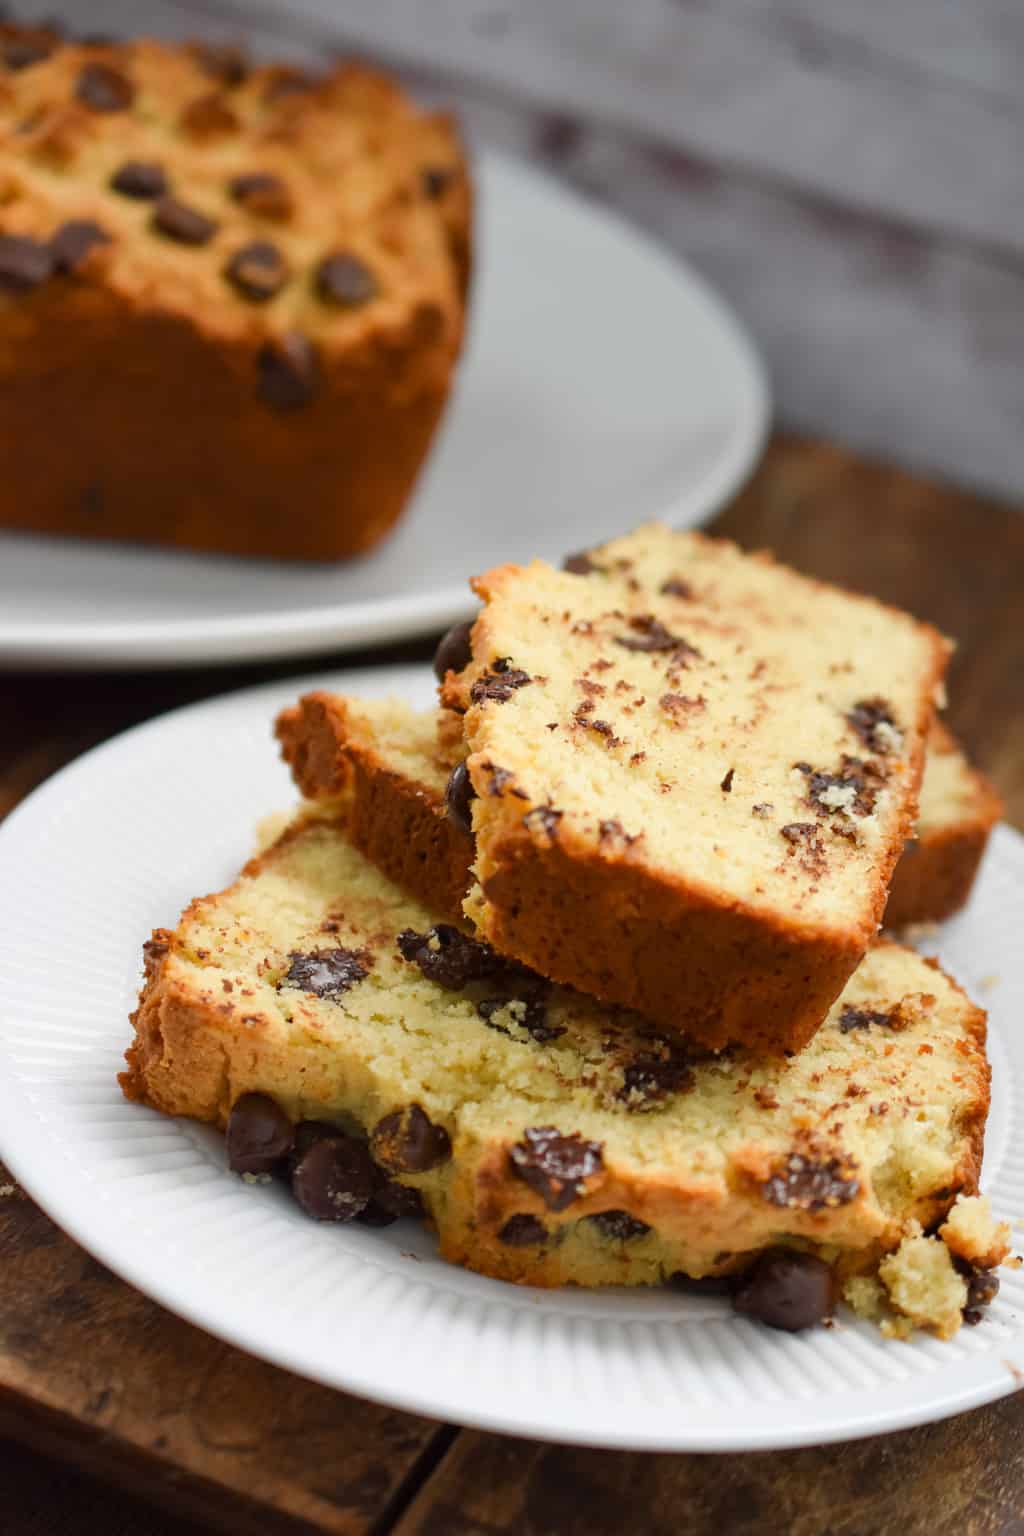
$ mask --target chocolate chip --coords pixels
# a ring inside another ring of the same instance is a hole
[[[155,199],[164,195],[167,189],[167,179],[162,165],[157,162],[125,161],[110,180],[110,187],[122,195],[138,199]]]
[[[832,1158],[825,1162],[816,1162],[800,1154],[790,1154],[781,1170],[760,1185],[762,1196],[767,1202],[780,1207],[813,1211],[840,1206],[855,1199],[860,1189],[860,1182],[854,1175],[855,1165]]]
[[[615,643],[628,650],[636,652],[672,652],[680,664],[684,664],[687,659],[700,657],[701,653],[686,640],[670,633],[659,620],[650,614],[633,616],[628,622],[632,635],[615,637]]]
[[[803,845],[809,848],[812,853],[819,854],[824,851],[818,835],[818,827],[813,823],[788,823],[779,828],[780,834],[786,841],[795,846]]]
[[[374,1170],[368,1149],[362,1141],[340,1134],[316,1140],[294,1164],[291,1179],[292,1192],[306,1213],[319,1221],[350,1222],[366,1208],[374,1194]]]
[[[446,814],[449,821],[457,830],[467,836],[472,834],[471,804],[477,796],[469,775],[468,766],[464,763],[459,763],[452,770],[447,781],[444,798]]]
[[[486,793],[491,797],[501,797],[508,788],[510,796],[526,801],[529,797],[526,792],[516,787],[516,777],[514,773],[490,761],[485,761],[482,765],[482,770],[487,773],[489,781]]]
[[[472,658],[471,638],[473,626],[473,620],[467,620],[452,627],[442,638],[435,652],[433,663],[434,674],[443,683],[448,672],[461,673]]]
[[[523,816],[523,823],[530,829],[537,827],[552,841],[556,840],[559,833],[560,823],[565,813],[549,805],[536,806]]]
[[[244,297],[258,302],[268,300],[278,293],[289,277],[289,270],[281,251],[271,243],[263,241],[254,241],[241,248],[232,255],[224,270],[226,277]]]
[[[967,1299],[963,1313],[964,1320],[968,1325],[975,1326],[982,1321],[984,1312],[999,1293],[1000,1281],[995,1269],[978,1269],[967,1265]]]
[[[91,250],[100,245],[109,244],[112,238],[99,224],[89,220],[76,220],[66,222],[59,227],[51,239],[50,246],[56,270],[64,274],[72,274],[79,268]]]
[[[453,169],[446,167],[424,167],[421,172],[421,182],[425,195],[432,200],[436,200],[442,196],[452,182],[455,173]]]
[[[794,1250],[781,1248],[765,1251],[742,1279],[733,1296],[733,1306],[735,1310],[773,1328],[791,1332],[807,1329],[832,1316],[835,1303],[835,1281],[831,1267],[815,1256]]]
[[[360,307],[375,297],[378,291],[378,285],[372,272],[359,258],[348,252],[335,252],[323,259],[316,270],[316,287],[318,295],[325,301],[346,308]]]
[[[902,743],[902,734],[897,726],[891,707],[883,698],[875,697],[855,704],[845,717],[847,722],[865,745],[872,751],[884,756],[900,747]]]
[[[597,572],[603,572],[604,568],[595,563],[589,551],[582,551],[568,555],[563,561],[562,568],[563,572],[584,576]]]
[[[607,1210],[583,1218],[594,1225],[604,1238],[610,1241],[625,1242],[636,1240],[648,1234],[652,1229],[649,1225],[623,1210]]]
[[[374,1127],[370,1137],[370,1147],[375,1161],[390,1174],[426,1172],[451,1158],[451,1142],[447,1131],[441,1126],[434,1124],[418,1104],[413,1104],[383,1117]]]
[[[200,43],[192,45],[191,51],[197,63],[204,73],[230,87],[234,87],[243,83],[249,72],[249,60],[244,50],[237,46]]]
[[[374,1195],[357,1219],[363,1224],[378,1228],[390,1225],[400,1219],[410,1218],[422,1220],[426,1214],[426,1206],[420,1191],[389,1178],[379,1169],[375,1169]]]
[[[497,1234],[498,1241],[510,1247],[525,1247],[543,1244],[547,1240],[548,1234],[543,1224],[534,1216],[525,1212],[508,1218]]]
[[[273,1098],[261,1093],[248,1093],[236,1100],[229,1114],[226,1131],[226,1139],[229,1167],[236,1173],[262,1174],[273,1172],[281,1161],[291,1152],[294,1142],[294,1132],[291,1120]]]
[[[852,1031],[865,1029],[875,1026],[882,1027],[891,1026],[893,1022],[893,1011],[860,1010],[848,1005],[843,1010],[838,1020],[838,1026],[841,1033],[846,1034]]]
[[[512,696],[513,692],[529,684],[532,680],[526,672],[512,666],[510,659],[506,658],[497,658],[471,685],[470,692],[471,701],[478,704],[488,701],[505,702]]]
[[[526,1129],[522,1141],[512,1146],[509,1153],[510,1170],[539,1195],[550,1209],[556,1211],[564,1209],[582,1192],[584,1181],[603,1169],[602,1145],[584,1139],[577,1133],[564,1134],[551,1126]]]
[[[798,763],[793,766],[806,776],[808,783],[808,799],[820,817],[837,814],[868,816],[874,809],[878,793],[885,783],[885,773],[874,765],[843,754],[839,774],[815,771],[807,763]]]
[[[730,767],[720,784],[720,788],[723,792],[727,793],[731,792],[733,783],[735,770]]]
[[[334,949],[318,949],[308,953],[290,952],[290,968],[279,984],[279,988],[293,988],[320,998],[336,1001],[353,986],[365,978],[372,962],[366,951],[357,951],[339,947]]]
[[[55,268],[55,260],[50,246],[27,237],[8,235],[0,237],[0,291],[26,292],[42,284],[52,276]]]
[[[58,40],[44,31],[36,32],[26,31],[25,35],[4,40],[0,45],[0,57],[7,68],[13,72],[18,72],[49,57],[58,45]]]
[[[125,110],[132,105],[136,89],[127,78],[108,65],[100,63],[89,63],[80,71],[74,92],[78,99],[93,111],[107,113]]]
[[[496,1019],[496,1015],[508,1009],[510,1020],[529,1034],[537,1044],[545,1044],[566,1034],[566,1027],[548,1024],[547,1008],[539,998],[520,998],[505,995],[483,999],[477,1003],[477,1014],[489,1027],[512,1038],[512,1031]]]
[[[693,1079],[691,1058],[683,1048],[668,1040],[652,1039],[647,1050],[640,1052],[623,1067],[623,1085],[615,1096],[633,1109],[645,1109],[692,1085]]]
[[[257,172],[238,175],[230,181],[228,190],[232,198],[252,214],[276,220],[288,219],[293,211],[292,197],[285,183],[274,174]]]
[[[337,1138],[345,1134],[338,1125],[330,1122],[315,1120],[302,1120],[295,1125],[294,1140],[289,1162],[293,1165],[317,1142],[326,1138]]]
[[[165,195],[156,203],[152,222],[156,229],[179,243],[197,246],[205,245],[212,239],[217,229],[217,223],[195,209],[173,197]]]
[[[689,584],[680,578],[672,577],[665,581],[659,589],[662,595],[667,595],[689,600],[693,598],[693,591]]]
[[[471,938],[452,925],[439,923],[425,933],[419,933],[411,929],[402,930],[395,941],[404,960],[417,965],[425,977],[448,990],[459,991],[471,982],[488,978],[500,969],[503,962],[488,944]]]
[[[260,351],[258,358],[258,389],[261,398],[274,409],[283,412],[307,406],[315,395],[318,376],[317,356],[314,347],[305,336],[297,332],[290,332],[274,342],[268,342]]]

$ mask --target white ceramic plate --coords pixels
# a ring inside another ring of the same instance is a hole
[[[1002,1395],[1024,1380],[1024,1276],[1005,1271],[1000,1295],[984,1323],[945,1344],[924,1336],[899,1344],[847,1316],[834,1328],[791,1337],[737,1317],[721,1299],[625,1290],[547,1292],[503,1285],[442,1264],[428,1235],[403,1223],[386,1231],[316,1225],[277,1187],[249,1187],[227,1172],[220,1135],[124,1102],[115,1084],[137,987],[141,944],[155,925],[172,923],[190,897],[229,882],[247,855],[257,819],[292,800],[289,782],[269,740],[271,716],[308,682],[252,690],[169,715],[95,750],[41,787],[0,830],[0,1154],[57,1223],[111,1268],[165,1305],[224,1339],[311,1378],[422,1414],[519,1434],[604,1446],[699,1451],[780,1447],[850,1438],[933,1420]],[[1000,1216],[1024,1217],[1024,960],[1018,943],[1024,840],[1000,828],[969,913],[948,925],[936,944],[945,963],[990,1008],[994,1088],[984,1180]],[[432,695],[426,668],[355,673],[318,683],[367,693],[398,692],[425,704]]]
[[[683,526],[707,518],[747,474],[761,445],[767,421],[767,392],[761,365],[737,324],[697,276],[618,219],[523,167],[487,153],[480,158],[479,260],[468,349],[451,407],[418,490],[395,536],[373,555],[344,565],[294,565],[0,533],[0,663],[11,665],[163,666],[325,652],[441,628],[469,610],[467,576],[501,560],[560,555],[657,515]]]

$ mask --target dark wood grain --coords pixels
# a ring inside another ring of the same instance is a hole
[[[71,1243],[17,1191],[0,1201],[0,1431],[163,1505],[232,1532],[419,1533],[423,1536],[621,1536],[785,1530],[800,1536],[913,1536],[917,1532],[978,1536],[1024,1530],[1024,1402],[1019,1397],[944,1425],[844,1448],[731,1458],[657,1457],[572,1451],[466,1432],[454,1442],[443,1428],[318,1388],[216,1342],[132,1291]],[[767,546],[800,568],[897,601],[943,627],[961,643],[951,679],[950,719],[1006,796],[1011,819],[1024,824],[1024,518],[1020,511],[926,482],[818,443],[779,436],[750,486],[715,525],[749,547]],[[89,745],[160,711],[227,689],[310,669],[299,665],[152,675],[11,675],[0,677],[0,816],[48,774]],[[348,659],[362,663],[427,658],[432,641]],[[566,548],[585,544],[585,527],[566,528]],[[58,1516],[24,1530],[61,1530]],[[41,1511],[50,1495],[43,1483],[36,1490]]]

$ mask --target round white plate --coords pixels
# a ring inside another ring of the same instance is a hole
[[[249,1187],[227,1172],[221,1136],[124,1101],[115,1083],[137,989],[141,945],[154,925],[172,924],[189,898],[231,881],[253,844],[255,822],[293,797],[270,740],[270,720],[308,681],[254,689],[169,715],[93,751],[44,785],[0,829],[0,1155],[55,1221],[113,1270],[176,1312],[232,1343],[311,1378],[415,1412],[517,1434],[606,1446],[697,1451],[771,1448],[851,1438],[936,1419],[1005,1394],[1024,1381],[1024,1277],[1006,1270],[1000,1295],[985,1322],[945,1343],[921,1335],[909,1343],[886,1342],[874,1328],[843,1316],[834,1328],[789,1337],[734,1315],[722,1299],[626,1290],[543,1292],[487,1280],[442,1263],[429,1236],[405,1222],[384,1231],[313,1224],[280,1187]],[[990,1010],[994,1085],[984,1182],[1001,1217],[1024,1216],[1024,961],[1018,940],[1024,840],[1000,828],[969,913],[948,925],[936,943],[943,961]],[[419,668],[355,673],[317,683],[367,693],[398,692],[426,705],[433,692],[427,670]]]
[[[448,415],[411,505],[397,532],[379,551],[353,563],[309,566],[177,553],[167,550],[0,533],[0,663],[11,665],[166,666],[320,653],[441,628],[469,610],[468,576],[499,561],[560,556],[658,515],[681,527],[707,518],[742,481],[760,449],[768,418],[768,396],[762,367],[741,329],[699,277],[611,214],[521,166],[489,153],[479,157],[479,254],[468,348]]]

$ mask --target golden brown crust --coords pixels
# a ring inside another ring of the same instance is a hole
[[[943,724],[935,721],[929,741],[929,753],[956,754],[962,765],[963,799],[954,820],[921,821],[905,847],[894,873],[884,917],[887,928],[896,929],[916,924],[941,922],[955,914],[968,900],[992,830],[1004,812],[1000,796],[988,779],[965,759],[954,737]]]
[[[0,237],[29,238],[45,247],[68,221],[90,221],[106,234],[70,272],[0,291],[0,402],[9,438],[0,502],[0,526],[102,539],[140,539],[191,548],[295,559],[342,559],[368,549],[386,534],[402,511],[444,407],[462,337],[470,241],[471,196],[464,154],[449,120],[416,116],[396,84],[373,72],[342,66],[315,84],[279,91],[280,70],[253,70],[236,86],[217,83],[187,51],[142,42],[114,47],[69,46],[27,69],[0,76]],[[214,223],[210,239],[190,245],[153,229],[155,200],[119,194],[110,181],[124,161],[159,161],[173,192]],[[318,296],[318,266],[341,243],[355,248],[380,285],[371,300],[349,309]],[[255,301],[225,275],[239,250],[268,242],[283,256],[288,279],[268,300]],[[81,74],[91,68],[112,71],[147,102],[147,113],[93,110],[80,97]],[[283,215],[241,202],[229,190],[238,175],[272,172],[292,199]],[[428,172],[445,183],[437,195],[427,192]],[[380,144],[376,161],[366,156],[375,131]],[[325,174],[335,137],[335,179]],[[60,453],[49,451],[59,422]],[[363,228],[353,209],[369,209]]]

